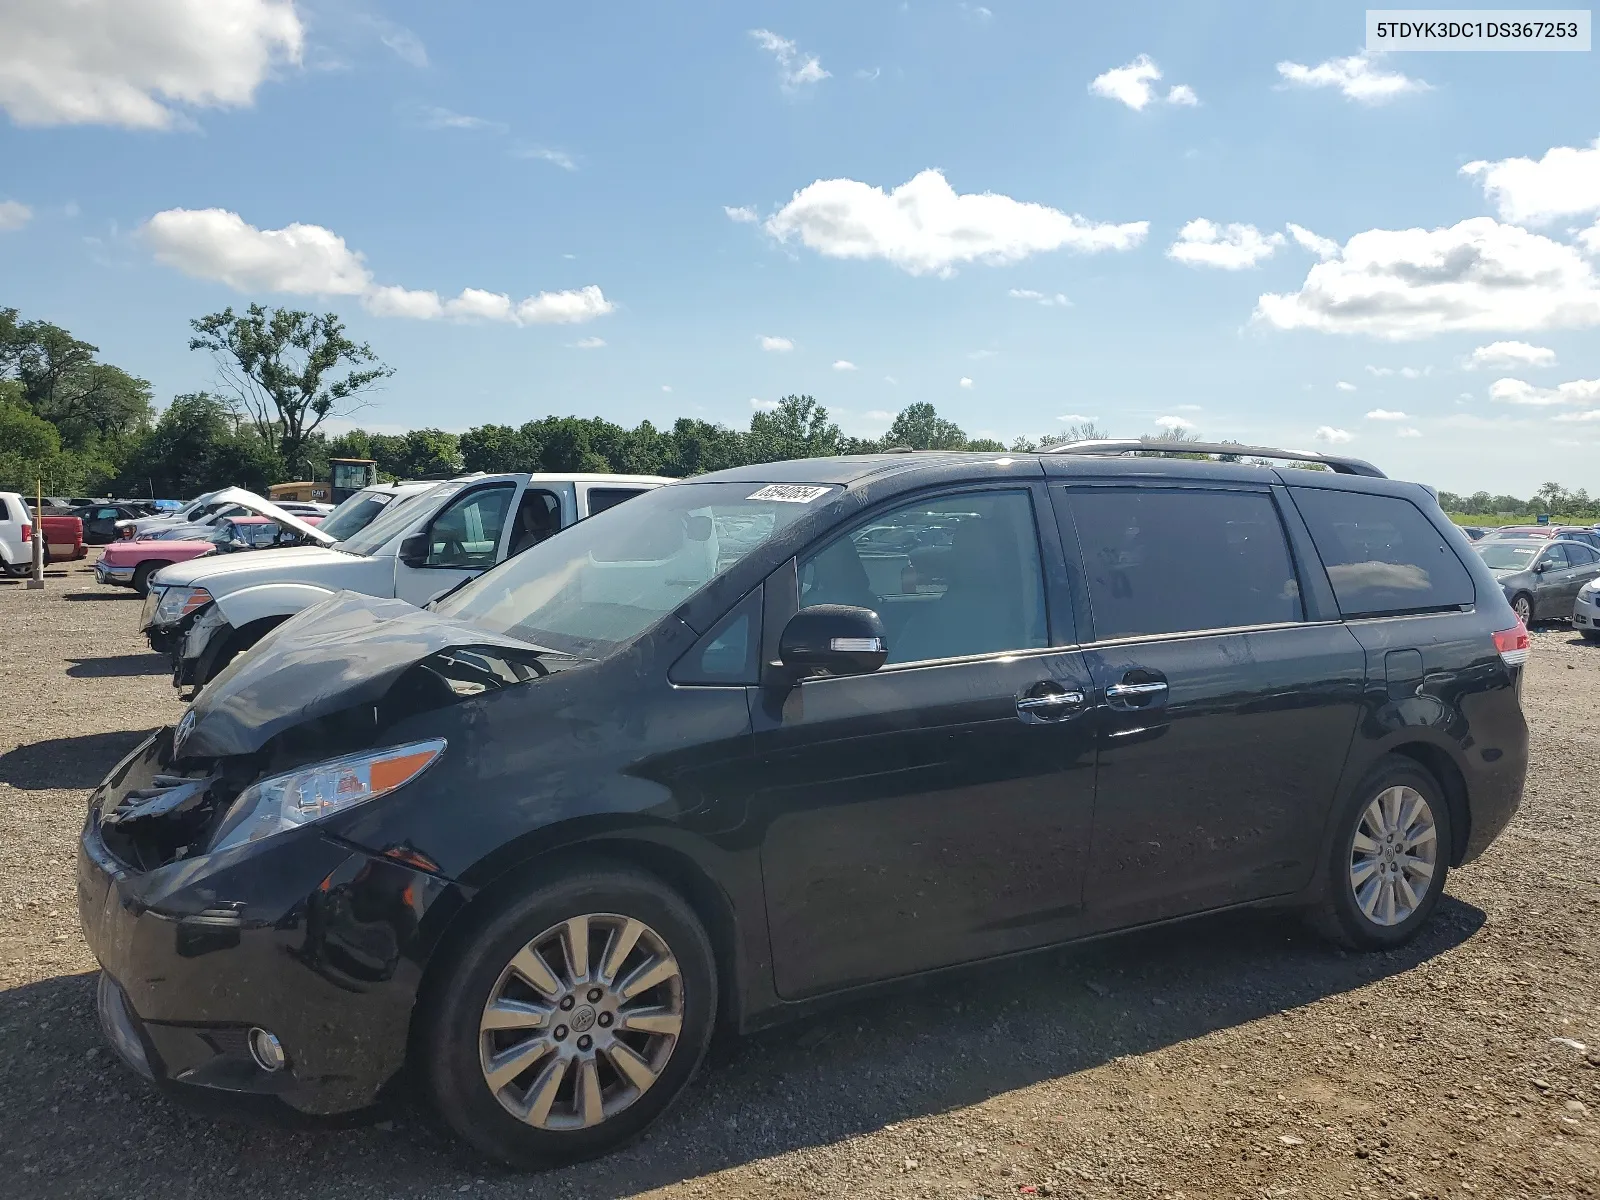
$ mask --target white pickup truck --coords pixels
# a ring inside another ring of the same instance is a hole
[[[585,474],[479,474],[451,480],[385,511],[369,525],[331,547],[300,547],[195,561],[164,568],[152,578],[140,623],[154,649],[172,654],[175,686],[202,686],[238,654],[292,614],[344,590],[421,604],[577,521],[672,480],[663,477]]]

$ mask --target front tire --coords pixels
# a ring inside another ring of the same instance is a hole
[[[1532,598],[1525,593],[1520,593],[1512,601],[1512,608],[1519,621],[1526,627],[1532,627],[1534,612]]]
[[[487,1156],[514,1167],[545,1166],[591,1158],[618,1148],[642,1133],[681,1093],[704,1058],[715,1025],[718,990],[715,958],[705,930],[685,900],[651,875],[621,867],[583,866],[537,881],[485,919],[439,967],[438,985],[426,1003],[420,1056],[428,1093],[441,1116],[457,1134]]]
[[[1317,930],[1337,943],[1354,950],[1390,949],[1410,941],[1426,923],[1443,892],[1448,874],[1452,833],[1449,808],[1439,783],[1412,759],[1391,754],[1380,760],[1341,806],[1329,849],[1327,885],[1323,899],[1310,915]]]
[[[165,562],[147,562],[137,565],[132,579],[132,587],[140,597],[148,595],[150,576],[158,570],[170,564]]]

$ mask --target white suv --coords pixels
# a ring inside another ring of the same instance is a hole
[[[193,561],[164,568],[152,579],[141,622],[153,649],[173,653],[175,686],[202,686],[236,656],[289,616],[342,590],[402,599],[418,606],[567,526],[672,480],[663,477],[577,474],[478,474],[443,482],[402,504],[392,504],[367,526],[329,548],[303,547]]]

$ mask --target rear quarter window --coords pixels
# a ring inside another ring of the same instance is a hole
[[[1391,615],[1449,609],[1471,604],[1477,599],[1471,575],[1433,523],[1411,501],[1398,497],[1299,487],[1289,489],[1306,522],[1330,580],[1342,614],[1347,617]]]

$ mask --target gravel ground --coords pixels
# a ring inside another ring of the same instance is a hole
[[[44,593],[0,583],[0,650],[6,717],[0,728],[0,1186],[8,1197],[350,1197],[740,1195],[774,1198],[884,1194],[924,1197],[1531,1197],[1600,1196],[1600,736],[1600,651],[1557,626],[1536,633],[1525,698],[1534,732],[1534,764],[1524,809],[1484,859],[1452,877],[1446,901],[1424,936],[1402,952],[1356,957],[1328,949],[1283,916],[1234,916],[1107,942],[918,989],[728,1046],[666,1123],[633,1149],[597,1163],[532,1177],[500,1173],[472,1161],[409,1098],[337,1126],[189,1108],[150,1091],[103,1050],[91,1008],[95,965],[77,930],[72,865],[84,794],[142,733],[181,714],[159,659],[143,650],[132,593],[99,587],[81,564],[52,577]]]

